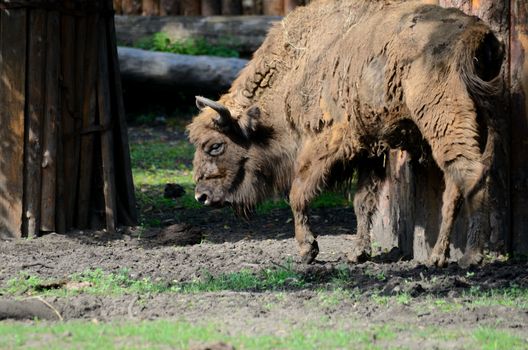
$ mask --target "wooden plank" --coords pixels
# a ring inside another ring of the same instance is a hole
[[[43,134],[44,132],[43,145],[41,207],[41,231],[56,231],[56,202],[57,186],[57,166],[56,162],[57,156],[58,127],[60,102],[59,97],[60,86],[59,82],[60,76],[60,14],[56,11],[50,11],[48,14],[47,29],[46,68],[46,97]]]
[[[26,68],[26,31],[27,9],[14,9],[12,10],[0,10],[0,121],[1,125],[0,136],[0,237],[10,236],[15,237],[20,237],[22,233],[23,196],[24,184],[23,180],[24,148],[24,124]]]
[[[87,18],[86,33],[86,38],[84,52],[85,59],[83,77],[82,98],[81,116],[82,118],[82,130],[87,130],[95,125],[96,115],[96,88],[98,60],[98,34],[99,18],[95,14]],[[90,206],[92,195],[93,166],[94,154],[94,133],[81,133],[79,182],[77,212],[77,226],[80,228],[88,228],[90,221]]]
[[[178,14],[179,12],[179,1],[173,0],[160,0],[160,15],[163,16],[174,16]]]
[[[145,16],[159,16],[160,14],[160,4],[159,0],[142,0],[142,15]]]
[[[282,16],[284,13],[284,0],[267,0],[263,1],[263,14],[265,15]]]
[[[221,0],[221,11],[222,15],[241,15],[242,13],[242,1],[240,0]]]
[[[287,14],[292,11],[298,6],[302,3],[301,2],[300,0],[284,0],[284,14]]]
[[[113,82],[113,87],[112,96],[116,106],[117,118],[115,118],[116,126],[114,130],[116,149],[116,163],[119,173],[116,177],[124,180],[118,185],[117,194],[119,198],[123,197],[122,204],[118,203],[118,209],[123,207],[123,210],[119,210],[121,223],[130,226],[137,225],[138,216],[136,208],[135,190],[133,180],[126,120],[125,109],[123,101],[123,96],[118,55],[117,50],[114,17],[109,20],[108,37],[110,56],[110,69]]]
[[[59,226],[58,231],[61,232],[72,228],[74,220],[77,182],[77,167],[78,167],[76,151],[76,130],[78,130],[78,123],[79,117],[77,114],[76,81],[78,78],[76,75],[76,41],[75,22],[81,18],[75,18],[64,13],[61,17],[61,63],[61,120],[59,124],[61,129],[59,135],[59,154],[63,161],[59,161],[58,164],[62,171],[58,171],[58,195],[59,203],[58,220]],[[72,0],[64,1],[64,6],[69,9],[74,9],[74,4]]]
[[[86,65],[89,60],[86,58],[87,28],[89,22],[87,17],[81,17],[76,21],[75,53],[75,109],[76,123],[73,136],[74,140],[74,161],[75,165],[72,183],[74,186],[70,187],[74,195],[74,201],[67,204],[71,206],[71,210],[73,210],[74,216],[73,226],[78,228],[78,221],[77,217],[78,211],[78,203],[80,176],[81,158],[80,150],[82,137],[81,130],[83,119],[83,110],[85,82],[85,73]]]
[[[128,15],[137,15],[141,13],[141,10],[142,0],[122,0],[122,13]]]
[[[29,11],[28,56],[26,94],[26,108],[27,122],[25,142],[25,168],[24,173],[26,178],[24,188],[24,234],[28,237],[36,237],[40,230],[40,214],[42,170],[41,172],[43,136],[42,132],[45,98],[45,89],[46,43],[47,11],[38,9]]]
[[[105,206],[106,230],[111,233],[115,232],[117,211],[116,210],[116,191],[115,180],[114,157],[114,146],[112,128],[111,101],[110,88],[108,79],[109,73],[107,34],[106,26],[102,23],[99,27],[99,73],[97,77],[97,93],[99,117],[101,126],[103,130],[101,134],[101,151],[102,157]]]
[[[528,3],[524,0],[511,0],[511,41],[510,45],[511,51],[510,64],[511,98],[511,120],[512,124],[511,131],[511,194],[512,216],[512,245],[514,253],[525,255],[528,254],[528,139],[528,22]]]
[[[180,14],[184,16],[198,16],[201,14],[200,5],[200,0],[180,0]]]
[[[122,0],[113,0],[113,8],[116,14],[122,14],[123,9],[122,6]]]
[[[201,12],[202,16],[205,16],[220,15],[222,7],[221,6],[221,0],[201,0]]]

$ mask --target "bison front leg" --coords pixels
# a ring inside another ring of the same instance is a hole
[[[295,229],[295,237],[298,244],[301,257],[303,262],[308,264],[314,261],[319,252],[319,248],[316,239],[316,235],[311,231],[309,223],[308,206],[315,194],[309,194],[313,192],[313,186],[308,182],[304,181],[300,178],[296,178],[293,182],[290,194],[290,203],[293,214]]]

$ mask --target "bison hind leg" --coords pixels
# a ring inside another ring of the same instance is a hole
[[[378,159],[373,159],[359,163],[358,168],[358,180],[357,189],[354,198],[354,207],[357,223],[357,232],[354,238],[354,245],[351,251],[347,255],[348,261],[352,263],[359,263],[370,259],[372,253],[371,246],[371,233],[373,216],[377,210],[378,200],[378,194],[384,171],[382,161]]]

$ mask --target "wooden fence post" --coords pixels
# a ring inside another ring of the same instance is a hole
[[[511,131],[511,194],[512,232],[513,232],[512,243],[513,252],[528,255],[528,126],[528,3],[523,0],[510,0],[511,8],[510,57],[511,107],[512,124]]]
[[[222,6],[221,0],[201,0],[201,14],[204,16],[220,15],[222,10]]]

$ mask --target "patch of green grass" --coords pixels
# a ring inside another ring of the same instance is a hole
[[[138,143],[131,143],[130,148],[132,167],[137,199],[141,212],[141,222],[147,226],[160,226],[162,219],[166,213],[175,212],[178,207],[193,208],[198,208],[199,204],[194,200],[194,184],[192,178],[191,164],[195,148],[189,143],[183,140],[174,142],[167,142],[153,141]],[[185,189],[185,194],[176,200],[164,197],[164,188],[167,183],[175,183],[180,185]]]
[[[237,46],[235,39],[229,38],[221,38],[215,43],[210,42],[204,38],[188,38],[177,40],[171,39],[167,33],[159,32],[152,36],[139,41],[133,46],[146,50],[156,51],[189,55],[203,55],[225,57],[239,57],[239,52],[233,48]]]
[[[288,334],[284,336],[270,335],[258,335],[228,334],[221,332],[214,324],[196,325],[183,321],[156,320],[154,321],[138,321],[103,323],[98,323],[79,321],[60,323],[33,322],[33,324],[9,322],[0,324],[0,348],[72,348],[95,349],[120,348],[133,349],[150,349],[169,348],[186,349],[194,347],[198,344],[211,344],[223,342],[233,345],[238,349],[303,349],[341,349],[348,348],[371,349],[382,348],[373,344],[373,338],[377,341],[391,341],[397,336],[390,326],[372,326],[367,329],[335,329],[326,325],[315,325],[307,327],[296,326],[289,330]]]
[[[492,350],[507,349],[511,350],[518,349],[526,349],[528,346],[527,342],[519,337],[505,331],[492,328],[485,327],[481,327],[474,331],[473,332],[473,337],[477,344],[479,349],[486,350]]]
[[[226,290],[240,291],[259,290],[280,290],[286,288],[302,288],[305,283],[304,277],[292,269],[291,264],[287,262],[285,266],[268,268],[258,272],[252,272],[247,270],[215,276],[205,271],[201,278],[188,282],[174,282],[154,281],[149,278],[133,278],[128,270],[124,269],[116,273],[107,273],[100,269],[88,270],[81,273],[72,275],[62,281],[45,280],[40,277],[22,274],[8,281],[5,288],[0,289],[0,294],[17,295],[55,295],[62,296],[72,294],[85,293],[97,295],[148,294],[167,293],[187,293],[212,292]]]
[[[520,308],[524,309],[528,309],[528,288],[523,288],[516,286],[512,286],[508,288],[503,288],[486,290],[482,290],[478,287],[473,287],[462,295],[467,305],[480,306],[503,306]]]
[[[342,193],[330,191],[325,191],[314,199],[314,201],[310,205],[311,208],[319,208],[342,207],[352,207],[352,202],[345,197]],[[285,209],[290,207],[286,200],[282,199],[276,199],[274,200],[269,200],[265,201],[258,206],[257,210],[257,214],[266,214],[270,212],[275,209]]]

